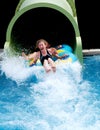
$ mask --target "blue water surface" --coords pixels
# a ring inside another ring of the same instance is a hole
[[[100,55],[96,55],[94,56],[88,56],[84,57],[83,62],[83,66],[78,62],[72,64],[68,64],[62,65],[57,66],[57,72],[55,73],[46,74],[42,68],[27,68],[23,67],[22,60],[14,58],[14,59],[3,61],[1,61],[0,68],[0,130],[100,130]],[[20,60],[20,64],[18,63]]]

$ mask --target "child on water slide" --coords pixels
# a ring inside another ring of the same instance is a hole
[[[56,71],[56,67],[55,63],[52,58],[52,56],[54,56],[58,58],[58,59],[62,59],[62,58],[66,57],[66,55],[60,56],[58,54],[55,48],[51,47],[51,48],[46,47],[50,44],[45,40],[43,39],[39,39],[36,43],[36,48],[37,48],[40,50],[31,54],[27,55],[23,52],[22,51],[22,56],[27,60],[34,59],[34,63],[36,64],[37,60],[40,59],[40,61],[44,68],[46,72],[50,72],[51,71],[55,72]]]

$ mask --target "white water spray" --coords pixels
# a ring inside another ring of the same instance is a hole
[[[41,67],[39,66],[27,68],[24,63],[24,61],[22,57],[14,57],[10,58],[4,58],[4,59],[1,63],[1,70],[5,73],[7,77],[14,81],[19,82],[23,82],[27,81],[27,86],[25,85],[26,83],[22,86],[21,87],[17,86],[14,89],[18,91],[11,90],[12,95],[17,94],[18,96],[16,100],[16,106],[14,103],[6,104],[6,109],[9,109],[9,113],[4,116],[5,122],[2,121],[3,125],[7,125],[11,128],[16,127],[23,130],[72,130],[99,130],[100,126],[99,116],[96,112],[95,106],[96,102],[95,103],[91,102],[91,100],[92,96],[90,91],[91,87],[88,81],[83,81],[81,72],[82,70],[82,66],[78,63],[80,62],[76,62],[72,64],[68,63],[68,64],[57,65],[57,69],[56,73],[52,73],[46,74],[42,66]],[[27,79],[34,78],[34,76],[36,77],[37,81],[38,82],[32,82],[27,80]],[[19,99],[20,96],[20,101]]]

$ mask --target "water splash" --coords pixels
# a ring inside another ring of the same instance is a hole
[[[2,61],[1,65],[1,69],[3,73],[1,76],[2,76],[1,80],[3,79],[7,77],[6,82],[7,80],[8,84],[0,87],[1,91],[0,106],[1,106],[0,111],[0,125],[0,129],[6,129],[13,130],[11,129],[26,130],[74,130],[99,130],[100,128],[100,111],[99,107],[100,105],[100,101],[96,99],[96,94],[98,93],[93,93],[93,91],[90,82],[87,81],[82,79],[82,66],[78,63],[80,62],[76,62],[72,64],[63,64],[57,65],[57,71],[56,73],[52,73],[46,74],[43,68],[44,67],[37,66],[39,67],[34,67],[28,68],[25,66],[24,61],[21,57],[14,57],[10,58],[6,58]],[[5,74],[5,77],[4,76],[3,74]],[[3,85],[3,80],[2,83]]]

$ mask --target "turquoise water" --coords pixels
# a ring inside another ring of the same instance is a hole
[[[57,72],[55,73],[46,74],[43,68],[38,66],[39,67],[34,67],[26,68],[23,61],[21,57],[5,58],[0,63],[0,130],[100,130],[100,55],[95,56],[90,56],[84,57],[84,63],[83,68],[78,61],[77,61],[72,64],[70,63],[57,65]]]

